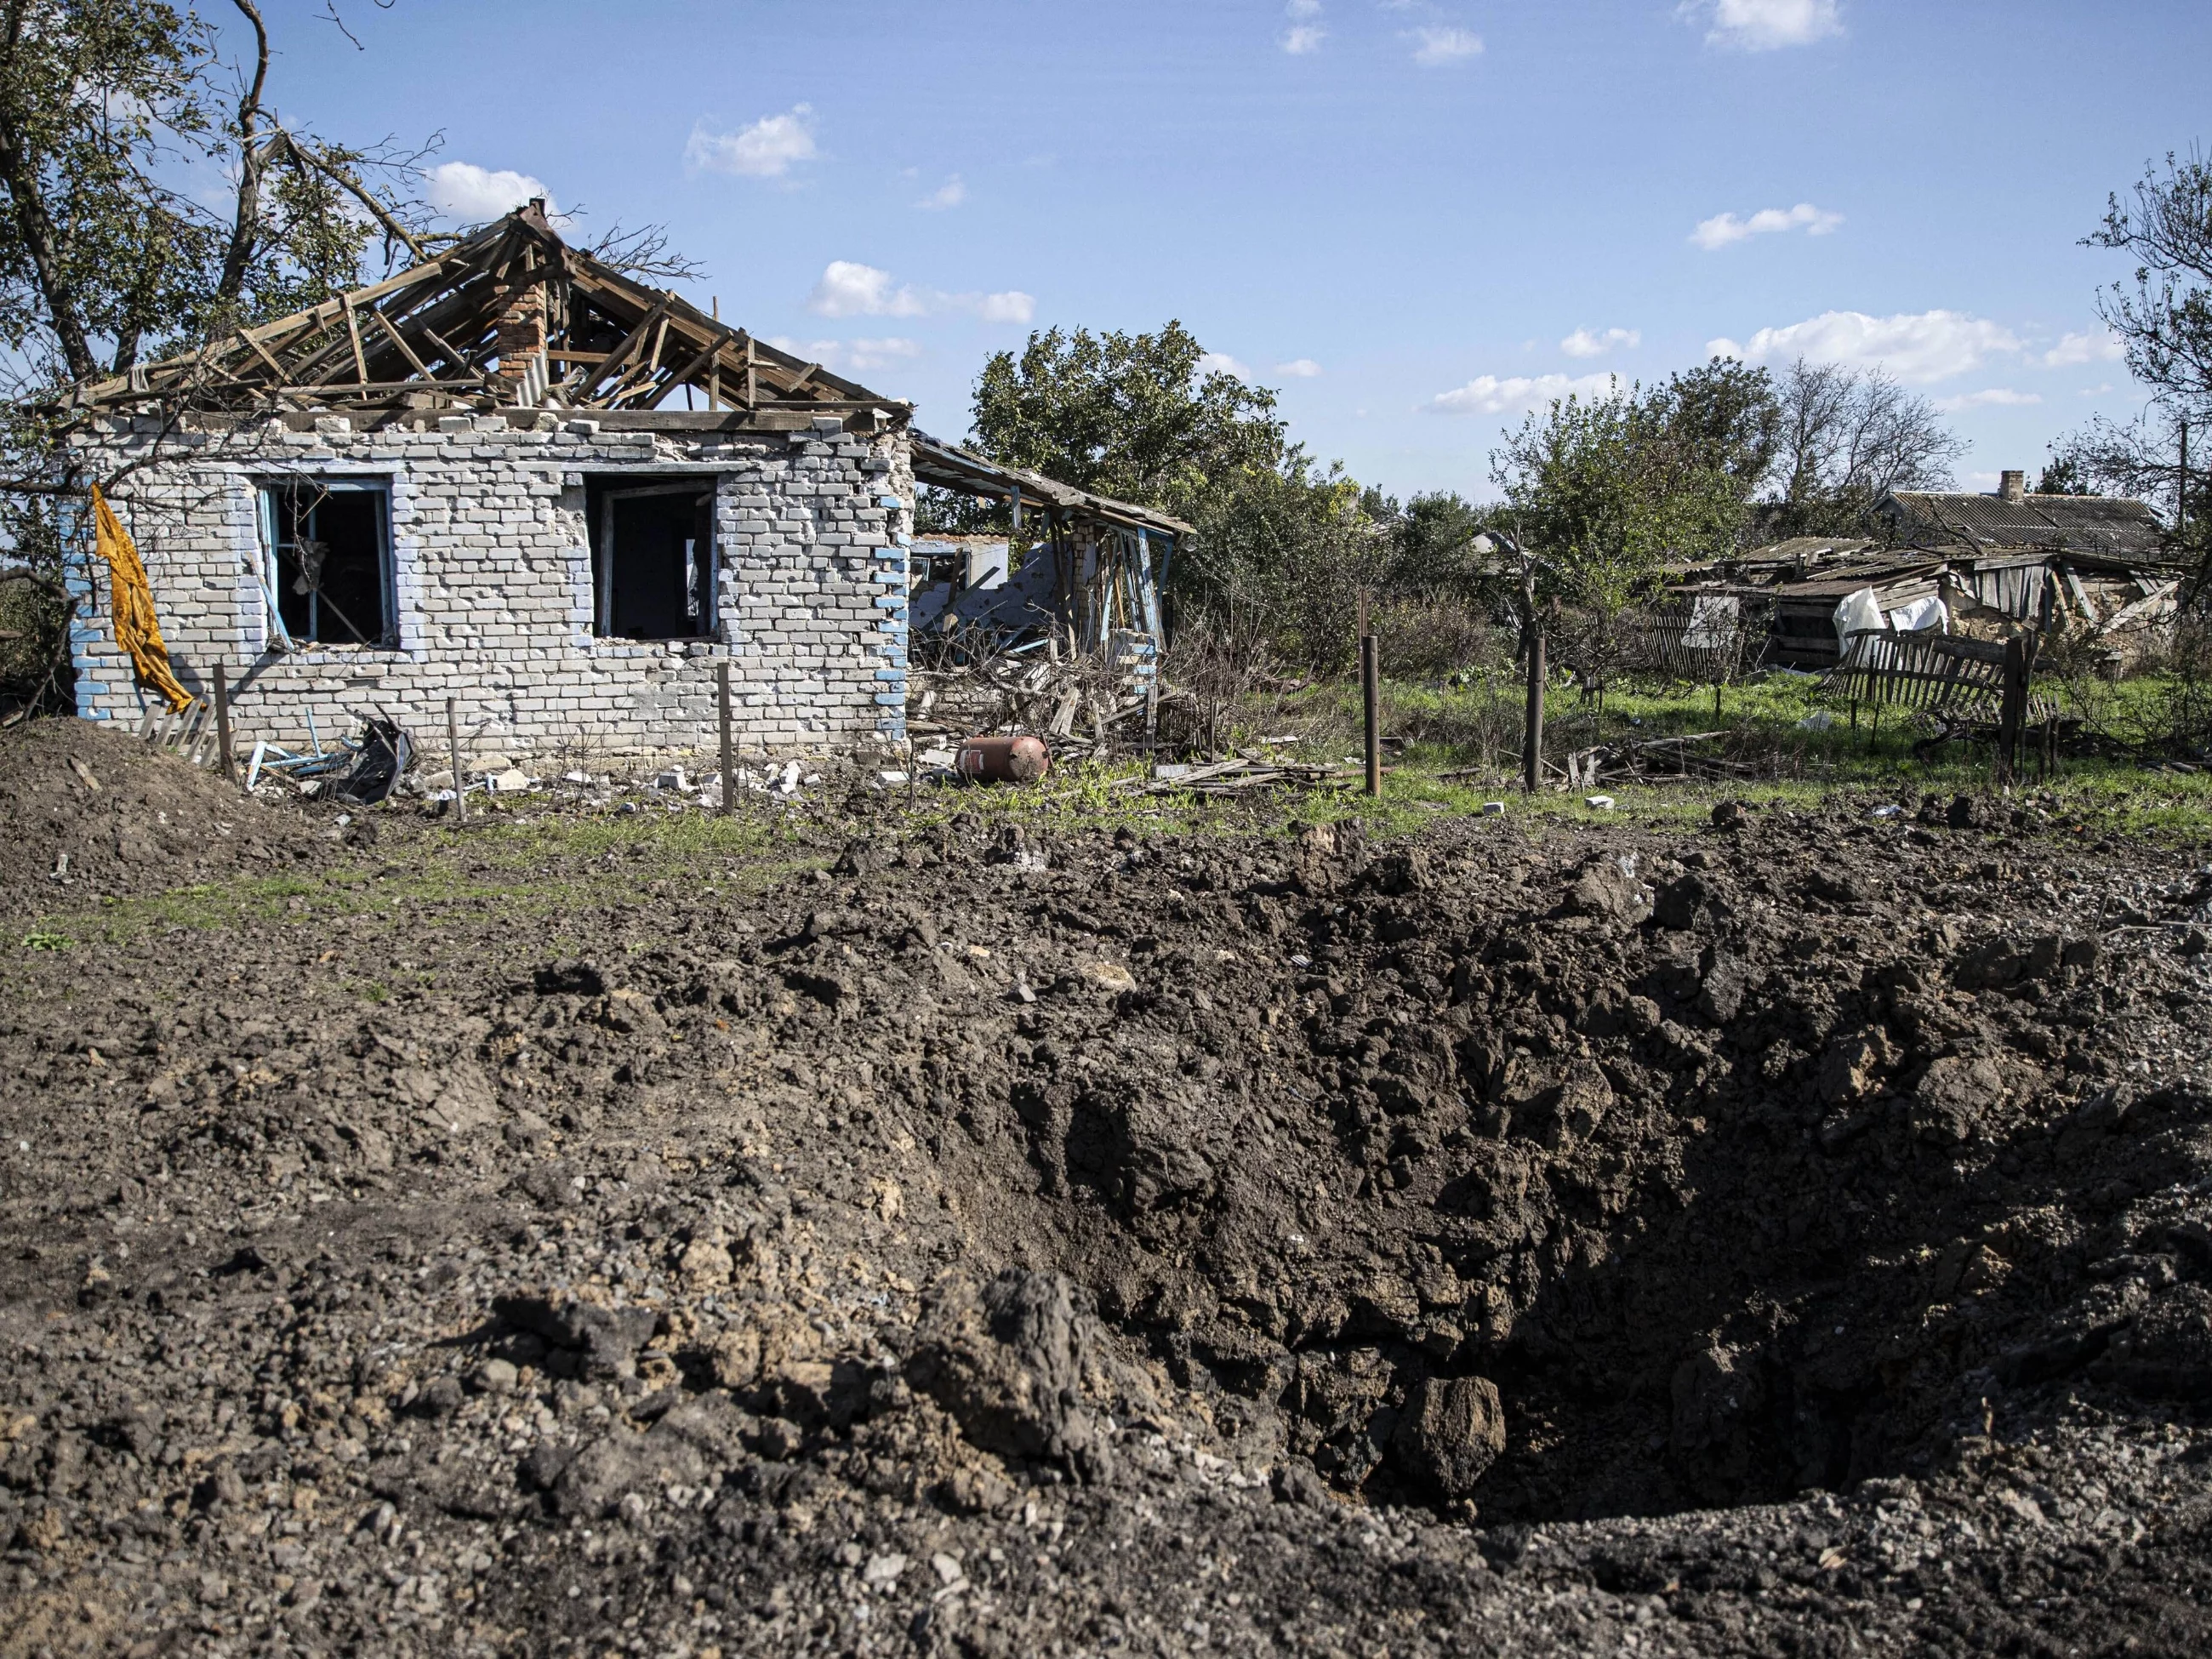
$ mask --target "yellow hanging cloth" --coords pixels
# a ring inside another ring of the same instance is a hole
[[[174,678],[158,623],[149,584],[133,540],[122,526],[97,483],[92,492],[97,551],[112,570],[110,587],[117,641],[131,655],[139,683],[164,698],[173,711],[185,709],[193,700]]]

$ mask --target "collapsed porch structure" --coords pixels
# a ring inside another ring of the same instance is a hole
[[[1017,521],[1069,556],[1054,619],[1095,643],[1135,623],[1156,650],[1158,610],[1151,564],[1115,538],[1188,528],[917,438],[908,407],[776,348],[562,243],[536,202],[385,281],[71,392],[76,452],[94,477],[135,463],[112,500],[139,547],[176,677],[197,697],[226,669],[241,733],[296,745],[374,713],[423,730],[441,727],[447,697],[477,746],[545,754],[696,752],[716,743],[719,677],[729,674],[741,747],[748,753],[903,749],[916,461],[982,494],[1018,483]],[[88,554],[72,579],[82,599],[72,641],[81,715],[137,720],[147,709]]]

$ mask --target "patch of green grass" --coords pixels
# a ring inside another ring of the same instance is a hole
[[[65,951],[73,948],[76,941],[69,934],[53,929],[38,927],[25,934],[21,941],[22,948],[32,951]]]

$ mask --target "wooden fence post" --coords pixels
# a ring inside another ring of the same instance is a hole
[[[1524,792],[1534,793],[1540,788],[1546,673],[1544,632],[1540,617],[1532,608],[1526,625],[1527,665],[1526,700],[1522,763]]]
[[[734,775],[732,697],[729,664],[726,659],[717,665],[717,683],[719,714],[720,761],[721,775],[720,816],[728,817],[734,815],[737,785]]]
[[[2027,708],[2027,642],[2017,636],[2005,641],[1999,727],[1995,769],[1996,781],[2001,786],[2012,783],[2017,769],[2018,751]]]
[[[1357,629],[1360,680],[1363,707],[1363,750],[1365,793],[1371,797],[1379,796],[1382,781],[1379,738],[1379,666],[1376,641],[1372,633],[1369,591],[1363,586],[1357,592]]]
[[[235,782],[227,666],[219,661],[215,666],[214,685],[220,769],[225,781]]]
[[[449,696],[445,702],[445,718],[453,789],[456,823],[465,823],[466,816],[465,786],[460,763],[455,699]]]

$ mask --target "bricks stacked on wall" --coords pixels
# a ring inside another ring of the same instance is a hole
[[[547,343],[545,290],[542,283],[532,282],[520,286],[510,296],[506,308],[495,324],[496,354],[499,362],[496,376],[510,386],[520,384],[531,362],[545,352]]]
[[[904,431],[851,435],[831,416],[801,432],[678,434],[610,430],[561,411],[430,416],[357,432],[344,416],[168,434],[154,462],[132,476],[116,502],[139,544],[179,679],[202,693],[219,659],[231,666],[236,719],[244,740],[306,741],[309,714],[326,742],[357,714],[380,710],[427,732],[453,695],[478,749],[629,754],[708,751],[716,743],[716,662],[730,660],[740,735],[750,754],[876,752],[902,742],[906,665],[904,574],[915,492]],[[258,488],[270,479],[343,476],[388,482],[398,635],[392,647],[269,648],[258,564]],[[657,475],[713,480],[718,553],[717,638],[684,642],[598,639],[585,510],[586,477],[635,480]],[[76,648],[80,713],[90,718],[137,718],[143,703],[112,633],[104,588]],[[143,456],[156,441],[152,422],[119,420],[99,437],[88,471]]]

